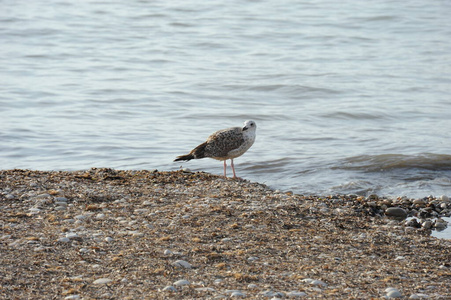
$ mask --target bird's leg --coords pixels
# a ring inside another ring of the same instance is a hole
[[[231,159],[231,165],[233,172],[233,178],[237,178],[234,167],[233,159]]]
[[[224,177],[228,177],[226,175],[226,169],[227,163],[226,165],[226,160],[224,160]]]

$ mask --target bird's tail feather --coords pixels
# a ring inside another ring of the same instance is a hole
[[[188,161],[195,158],[192,154],[186,154],[188,155],[183,155],[176,157],[177,158],[173,161]]]
[[[199,145],[190,152],[189,154],[185,155],[178,156],[174,161],[188,161],[192,159],[200,159],[206,157],[205,153],[205,149],[207,144],[206,142]]]

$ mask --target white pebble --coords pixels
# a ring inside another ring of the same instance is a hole
[[[105,214],[102,213],[98,213],[100,214],[97,214],[95,218],[98,219],[104,219],[105,218]]]
[[[163,288],[162,291],[166,291],[175,292],[178,290],[173,286],[167,286]]]
[[[389,298],[401,298],[402,296],[402,295],[399,290],[395,288],[390,287],[385,290],[386,294],[387,292],[386,296]]]
[[[70,233],[66,233],[66,237],[69,239],[73,239],[78,238],[78,234],[73,232],[68,232]]]
[[[55,202],[66,202],[69,200],[65,197],[56,197],[55,200]]]
[[[166,249],[164,252],[164,255],[171,255],[174,253],[170,250]]]
[[[246,294],[240,291],[235,291],[229,296],[234,297],[245,297],[246,295]]]
[[[110,237],[106,237],[105,240],[107,242],[112,242],[114,239]]]
[[[426,294],[420,293],[415,293],[417,294],[413,294],[408,298],[411,299],[425,299],[430,297]]]
[[[178,260],[174,262],[173,265],[177,267],[182,268],[190,269],[192,268],[191,264],[186,261],[182,260]]]
[[[58,242],[66,243],[70,242],[70,239],[66,237],[61,237],[63,238],[58,239]]]
[[[67,296],[63,299],[68,300],[73,300],[80,299],[80,295],[70,295],[68,296]]]
[[[106,284],[111,282],[112,280],[113,279],[105,278],[101,278],[96,280],[92,283],[98,285],[102,284]]]
[[[303,297],[307,295],[305,292],[295,291],[290,291],[292,292],[288,292],[287,295],[286,293],[287,297],[291,298],[298,297]]]
[[[254,289],[258,287],[256,284],[249,284],[247,287],[250,289]]]
[[[185,280],[179,280],[173,283],[175,286],[180,286],[189,285],[190,283],[189,281]]]
[[[304,279],[301,281],[308,283],[312,285],[317,285],[326,286],[328,285],[324,282],[320,280],[316,280],[309,278],[305,279]]]
[[[217,291],[213,288],[209,287],[202,287],[194,289],[199,292],[213,292]]]

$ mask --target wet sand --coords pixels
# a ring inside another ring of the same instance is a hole
[[[404,221],[396,221],[385,216],[381,211],[396,204],[401,207],[406,199],[389,200],[376,197],[340,196],[328,197],[296,195],[289,192],[274,191],[261,184],[225,178],[204,173],[143,171],[123,171],[107,169],[92,169],[87,171],[53,172],[18,170],[0,171],[0,299],[196,299],[246,298],[251,299],[289,298],[322,299],[381,299],[387,295],[409,298],[451,299],[451,241],[430,237],[430,228],[406,226]],[[417,207],[429,207],[430,203],[417,203]]]

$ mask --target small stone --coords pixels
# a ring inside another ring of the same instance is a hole
[[[114,239],[110,237],[106,237],[105,240],[107,242],[112,242]]]
[[[264,291],[260,293],[260,295],[266,298],[273,297],[274,297],[276,293],[275,292],[271,290],[266,290],[268,291]]]
[[[320,280],[316,280],[309,278],[305,278],[307,279],[303,279],[302,281],[308,283],[312,285],[317,285],[326,286],[328,285],[324,282]]]
[[[144,235],[144,233],[137,231],[129,231],[128,234],[134,237],[143,237]]]
[[[326,286],[328,285],[324,282],[320,280],[314,280],[310,282],[311,285],[315,285],[320,286],[318,285],[322,286]]]
[[[250,289],[254,289],[258,287],[256,284],[249,284],[247,287]]]
[[[416,199],[411,202],[415,205],[422,206],[426,205],[428,203],[423,199]]]
[[[179,280],[173,283],[175,286],[180,286],[189,285],[190,283],[189,281],[185,280]]]
[[[110,283],[112,280],[113,279],[105,278],[100,278],[96,280],[92,283],[98,285]]]
[[[426,294],[420,293],[415,293],[417,294],[413,294],[408,298],[411,299],[426,299],[430,297]]]
[[[375,201],[379,200],[379,198],[376,194],[372,194],[368,196],[367,199],[368,200],[374,200],[372,201],[376,200]]]
[[[95,218],[98,219],[104,219],[105,218],[105,214],[102,213],[98,213],[100,214],[97,214]]]
[[[441,230],[447,227],[447,222],[445,220],[441,219],[437,219],[434,224],[434,228],[438,229],[436,230]]]
[[[45,194],[41,194],[34,197],[34,199],[44,199],[52,197],[49,195],[51,194],[43,193]]]
[[[444,195],[443,194],[440,198],[441,201],[446,202],[450,202],[450,200],[448,196]]]
[[[392,217],[396,219],[404,219],[407,217],[407,213],[403,208],[397,207],[390,207],[385,211],[385,215],[389,216],[387,217]]]
[[[66,237],[69,239],[75,239],[79,238],[78,234],[73,232],[70,232],[66,234]]]
[[[69,200],[65,197],[56,197],[55,200],[55,202],[66,202]]]
[[[80,295],[70,295],[68,296],[67,296],[63,299],[68,300],[73,300],[80,299]]]
[[[422,228],[426,229],[430,229],[431,228],[433,224],[432,225],[432,221],[428,220],[422,223]]]
[[[166,249],[164,252],[164,255],[168,255],[168,256],[173,254],[174,253],[170,250]]]
[[[61,237],[63,238],[58,239],[58,242],[66,243],[70,242],[70,239],[66,237]]]
[[[213,288],[209,287],[202,287],[194,289],[199,292],[213,292],[217,291]]]
[[[230,297],[246,297],[246,294],[238,290],[234,291],[230,294]]]
[[[405,224],[406,226],[416,228],[420,228],[421,226],[421,225],[418,221],[417,219],[413,218],[411,219],[406,221]]]
[[[391,288],[388,288],[384,291],[388,294],[385,295],[389,298],[401,298],[402,296],[402,295],[398,289],[390,287]]]
[[[173,265],[177,267],[182,268],[191,269],[192,267],[192,265],[186,261],[182,260],[178,260],[174,262]]]
[[[162,291],[176,292],[178,290],[173,286],[167,286],[163,288]]]
[[[286,294],[286,296],[290,298],[301,297],[305,297],[307,294],[305,292],[295,291],[291,291]]]

